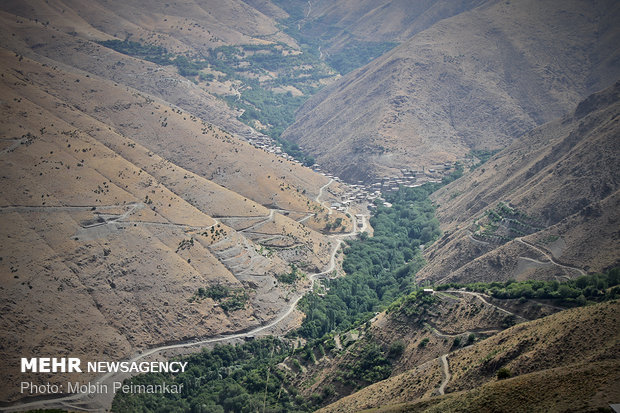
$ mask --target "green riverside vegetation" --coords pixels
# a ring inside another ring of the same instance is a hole
[[[321,294],[309,293],[299,302],[299,308],[307,314],[301,327],[288,335],[289,339],[267,337],[233,345],[221,345],[184,358],[189,367],[185,373],[140,375],[128,380],[134,384],[183,384],[183,392],[179,394],[116,394],[113,411],[168,412],[306,412],[328,402],[337,391],[330,385],[305,398],[293,384],[295,375],[310,367],[328,353],[333,357],[337,336],[348,355],[342,368],[335,372],[336,382],[355,390],[391,376],[393,362],[404,352],[405,343],[396,341],[387,346],[374,342],[369,331],[369,318],[381,310],[418,318],[431,310],[436,297],[424,293],[413,283],[415,274],[424,265],[420,247],[431,242],[441,234],[429,196],[440,184],[427,185],[415,188],[404,188],[384,196],[393,206],[389,208],[379,205],[370,221],[375,231],[372,238],[363,233],[359,239],[345,242],[343,267],[347,276],[324,281],[327,287]],[[615,269],[603,274],[586,275],[566,282],[548,281],[503,282],[441,285],[435,289],[463,288],[486,293],[498,298],[556,298],[558,304],[572,306],[614,298],[620,295],[620,270]],[[237,294],[225,287],[217,285],[199,290],[197,299],[209,297],[220,302]],[[300,276],[296,268],[291,266],[291,273],[279,275],[280,282],[288,282]],[[300,336],[307,339],[306,345],[296,349],[290,344]],[[347,338],[363,333],[366,339],[356,342]],[[277,366],[286,361],[288,368]]]
[[[370,222],[374,230],[373,238],[363,233],[359,240],[347,240],[344,255],[343,268],[347,276],[325,282],[329,290],[322,296],[312,293],[305,296],[300,302],[299,307],[306,315],[301,327],[294,333],[308,339],[317,339],[334,330],[343,331],[364,322],[373,316],[375,312],[381,311],[400,296],[408,293],[414,288],[413,279],[415,274],[424,264],[420,248],[424,244],[432,242],[440,235],[439,224],[434,215],[434,209],[428,196],[437,186],[426,185],[415,188],[401,188],[396,192],[387,194],[385,199],[393,205],[390,209],[379,204]]]
[[[230,106],[240,111],[239,120],[274,139],[281,149],[307,166],[313,165],[316,159],[304,153],[298,145],[280,138],[283,131],[294,122],[296,112],[301,105],[324,85],[326,80],[333,79],[338,73],[345,74],[364,65],[394,47],[397,43],[387,42],[369,42],[353,41],[348,43],[340,50],[321,58],[319,47],[328,31],[318,37],[313,29],[314,22],[305,22],[298,31],[298,23],[303,19],[303,5],[292,2],[278,2],[290,14],[291,18],[280,21],[281,27],[301,45],[301,52],[283,43],[257,44],[245,44],[212,48],[198,55],[170,53],[165,47],[127,39],[99,41],[102,45],[124,54],[162,65],[176,66],[179,74],[196,83],[208,86],[212,81],[228,82],[232,85],[230,93],[217,95]]]
[[[143,394],[117,393],[112,406],[112,411],[119,412],[194,412],[205,413],[244,412],[305,412],[311,410],[311,403],[298,395],[296,390],[286,378],[286,373],[276,367],[289,353],[291,349],[286,342],[270,337],[235,345],[216,345],[213,350],[204,350],[200,353],[183,358],[189,363],[186,372],[175,375],[163,373],[152,373],[137,376],[131,379],[133,384],[183,384],[181,394]]]
[[[248,298],[247,294],[243,288],[232,288],[219,284],[214,285],[206,288],[200,287],[193,297],[190,300],[190,302],[206,298],[210,298],[217,302],[222,309],[227,313],[228,313],[245,308],[246,303]]]
[[[556,300],[561,304],[570,306],[586,304],[588,301],[593,302],[610,300],[620,297],[620,268],[615,268],[605,273],[584,275],[571,280],[561,282],[555,281],[545,281],[537,280],[497,282],[485,283],[481,282],[465,284],[451,283],[439,285],[434,289],[441,290],[464,288],[470,291],[485,293],[500,299],[549,299]]]
[[[303,153],[297,144],[282,140],[280,136],[286,127],[293,123],[297,109],[322,86],[321,80],[334,77],[336,72],[314,54],[296,51],[284,43],[270,44],[248,44],[233,46],[225,46],[209,49],[207,53],[197,56],[172,54],[164,47],[127,40],[115,40],[101,41],[100,44],[125,54],[162,65],[175,65],[179,74],[198,84],[208,84],[216,80],[220,82],[230,82],[235,90],[228,94],[217,95],[232,107],[242,112],[238,119],[274,139],[284,151],[308,166],[314,164],[314,158]]]
[[[330,45],[337,36],[341,29],[324,21],[326,19],[308,19],[306,15],[307,1],[275,0],[274,2],[289,14],[288,19],[280,20],[283,30],[297,41],[305,51],[318,57],[323,56],[329,65],[343,75],[361,67],[395,47],[399,43],[386,41],[380,42],[353,40],[349,39],[346,44],[338,49],[322,54],[319,46]]]
[[[280,412],[300,412],[313,410],[332,394],[329,388],[306,399],[300,396],[286,375],[294,374],[276,367],[288,355],[302,354],[301,360],[305,363],[313,363],[317,354],[322,355],[334,348],[334,331],[345,331],[355,326],[362,326],[376,311],[380,311],[400,297],[406,296],[413,300],[415,287],[413,277],[423,264],[420,246],[433,241],[440,234],[438,222],[434,216],[434,208],[428,197],[439,185],[427,185],[415,188],[403,188],[384,197],[394,205],[390,208],[379,205],[370,221],[375,231],[372,238],[363,233],[360,240],[347,241],[343,266],[348,276],[328,281],[329,289],[323,297],[311,292],[298,304],[307,316],[301,327],[290,335],[298,335],[310,339],[307,345],[294,351],[285,341],[270,337],[237,345],[220,345],[187,358],[189,370],[179,375],[157,374],[139,375],[129,380],[135,384],[184,383],[184,391],[180,394],[117,394],[113,406],[113,411],[170,412],[248,412],[261,411]],[[403,348],[383,349],[376,345],[370,344],[360,349],[360,356],[350,367],[359,377],[343,375],[342,380],[364,386],[390,376],[391,364],[402,352]],[[227,287],[216,285],[198,290],[195,299],[210,298],[222,303],[238,294]],[[291,273],[279,275],[282,283],[299,276],[298,270],[291,266]],[[293,357],[291,363],[298,371],[303,368],[298,358]]]
[[[484,149],[480,150],[471,150],[467,157],[472,160],[478,159],[478,163],[472,163],[469,170],[474,170],[485,163],[494,155],[500,151],[498,150],[489,150]]]

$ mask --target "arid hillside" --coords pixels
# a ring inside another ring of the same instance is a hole
[[[517,2],[487,2],[473,9],[439,21],[384,55],[323,89],[300,109],[295,122],[284,134],[285,138],[296,142],[313,155],[321,165],[345,179],[354,181],[389,175],[398,175],[403,168],[420,170],[435,164],[462,159],[473,149],[501,149],[528,130],[563,115],[589,94],[609,86],[620,76],[618,66],[620,34],[616,23],[620,7],[614,1],[521,1]]]
[[[300,351],[286,360],[282,367],[294,373],[294,383],[305,397],[320,396],[320,405],[327,405],[373,383],[389,377],[397,377],[402,373],[419,367],[426,373],[415,390],[409,389],[408,398],[413,399],[437,394],[442,372],[437,359],[443,355],[491,336],[515,324],[542,317],[558,311],[556,307],[535,303],[526,303],[515,306],[516,300],[493,300],[478,294],[453,291],[426,296],[416,294],[391,307],[389,312],[379,314],[363,327],[338,334],[314,346],[310,358],[307,351]]]
[[[169,68],[117,52],[95,42],[123,32],[130,24],[118,15],[135,13],[130,23],[154,24],[146,12],[137,17],[139,8],[121,3],[102,6],[97,2],[50,3],[5,2],[2,6],[0,32],[0,171],[0,252],[0,299],[3,303],[0,390],[2,402],[19,397],[19,380],[50,381],[50,377],[19,375],[19,356],[63,355],[90,360],[120,360],[148,347],[249,329],[272,321],[290,308],[290,302],[310,285],[306,276],[280,283],[278,277],[292,272],[292,264],[306,273],[322,271],[328,267],[335,242],[322,233],[339,218],[339,231],[351,231],[353,222],[343,213],[329,210],[323,205],[341,190],[338,184],[291,160],[251,145],[244,138],[261,135],[240,122],[226,104]],[[254,30],[239,17],[234,22],[251,35],[262,36],[263,25]],[[261,18],[259,13],[250,13],[249,20]],[[52,379],[63,381],[69,376],[57,375]],[[230,16],[238,16],[231,3]]]
[[[620,397],[617,383],[620,378],[620,368],[617,356],[620,344],[617,319],[620,303],[615,301],[564,311],[532,321],[519,324],[489,338],[449,353],[445,358],[439,357],[400,374],[367,387],[324,408],[319,412],[350,412],[369,411],[375,412],[508,411],[518,409],[524,411],[595,411],[606,407]],[[499,369],[507,372],[498,379]],[[437,396],[438,388],[446,394]]]
[[[209,48],[236,43],[266,41],[280,41],[294,45],[294,41],[277,28],[274,19],[265,15],[245,2],[238,0],[221,0],[189,1],[181,3],[164,3],[152,0],[144,0],[131,2],[90,0],[61,2],[57,1],[39,2],[34,0],[4,2],[3,10],[13,15],[32,19],[61,31],[91,40],[99,40],[113,37],[118,38],[133,37],[160,42],[175,51],[205,51]]]
[[[478,168],[434,194],[433,198],[439,206],[437,213],[445,233],[426,253],[429,264],[418,276],[420,280],[442,281],[489,281],[536,278],[555,279],[573,278],[586,272],[601,271],[619,265],[620,237],[617,231],[620,176],[616,166],[620,161],[618,114],[620,110],[620,82],[612,87],[591,96],[579,104],[571,114],[533,130]]]
[[[257,44],[281,42],[295,46],[294,41],[275,28],[275,21],[241,2],[191,2],[173,6],[156,1],[132,2],[101,2],[90,0],[82,2],[33,2],[12,1],[1,4],[2,40],[8,49],[37,60],[45,60],[50,64],[63,64],[75,69],[98,75],[163,99],[227,131],[247,138],[261,136],[257,131],[237,120],[238,114],[231,110],[225,102],[216,98],[212,93],[228,93],[231,86],[230,82],[211,81],[207,91],[205,81],[198,85],[181,76],[173,66],[161,66],[147,60],[133,59],[93,42],[130,40],[143,45],[156,45],[176,56],[206,55],[209,49],[236,44]]]
[[[276,3],[288,12],[288,20],[296,23],[291,26],[297,29],[298,37],[310,45],[321,46],[320,52],[323,58],[338,67],[348,68],[353,61],[361,62],[376,57],[384,51],[438,22],[483,4],[486,0],[465,0],[461,1],[435,0],[414,3],[406,1],[374,1],[370,0],[354,1],[317,0],[308,2],[304,0],[274,0],[270,3]],[[281,14],[272,14],[276,17],[282,18]],[[266,14],[273,15],[265,9]],[[350,55],[354,52],[358,56]]]
[[[260,348],[263,335],[274,334],[287,352],[258,362],[246,376],[256,380],[249,410],[268,410],[266,388],[308,410],[353,411],[396,403],[425,403],[428,408],[476,410],[488,394],[509,393],[506,403],[537,386],[562,390],[532,404],[543,409],[565,393],[584,410],[618,397],[618,324],[617,277],[558,303],[555,297],[498,298],[490,293],[443,286],[441,292],[423,291],[416,286],[468,281],[550,280],[560,296],[560,282],[619,266],[620,94],[619,4],[610,0],[556,1],[427,0],[423,1],[188,0],[180,2],[101,0],[6,0],[0,7],[0,409],[52,408],[109,409],[115,394],[39,396],[20,393],[20,381],[57,384],[72,380],[123,380],[126,375],[21,374],[20,357],[80,357],[82,361],[161,360],[224,343]],[[431,164],[451,170],[473,150],[499,150],[486,164],[467,163],[463,177],[433,193],[397,178],[366,187],[361,183],[382,176],[438,181]],[[233,358],[233,364],[196,376],[196,387],[247,371]],[[191,401],[192,410],[208,409],[203,399]],[[504,381],[496,380],[502,367],[514,377]],[[271,386],[276,375],[291,387]],[[225,391],[238,391],[228,380]],[[575,376],[588,382],[580,389]]]

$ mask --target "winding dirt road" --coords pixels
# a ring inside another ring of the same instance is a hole
[[[529,242],[524,240],[520,237],[516,238],[515,237],[515,241],[519,242],[537,251],[542,254],[553,264],[560,267],[579,272],[580,275],[586,275],[586,272],[579,268],[572,266],[562,264],[557,262],[552,255],[548,252]]]
[[[316,198],[315,197],[315,201],[319,203],[328,210],[328,215],[332,215],[332,211],[330,207],[329,206],[325,206],[324,204],[320,199],[322,196],[325,188],[326,188],[335,180],[331,179],[330,179],[328,183],[322,186],[319,190],[319,192]]]
[[[524,321],[530,321],[525,318],[519,315],[498,306],[487,301],[483,295],[479,293],[475,292],[468,291],[446,290],[446,293],[457,294],[464,294],[471,295],[476,297],[485,304],[489,306],[493,307],[499,311],[512,316],[519,318]]]
[[[449,382],[451,378],[451,375],[447,358],[447,354],[445,354],[440,357],[440,362],[442,366],[443,381],[438,389],[438,391],[440,395],[444,395],[445,393],[445,388],[446,386]]]
[[[309,289],[300,293],[281,313],[278,317],[268,323],[245,332],[226,334],[200,339],[194,339],[179,343],[161,346],[142,351],[125,361],[136,362],[149,358],[154,359],[159,356],[163,357],[164,352],[177,349],[198,349],[208,344],[231,341],[255,336],[275,327],[293,313],[299,300],[313,287],[316,278],[330,273],[336,268],[336,254],[344,239],[358,234],[356,222],[353,218],[354,227],[352,232],[345,234],[330,235],[329,237],[336,240],[331,252],[329,263],[326,269],[318,273],[308,274],[311,283]],[[28,402],[15,402],[10,406],[0,408],[0,411],[10,412],[31,409],[67,409],[77,411],[91,411],[96,412],[109,410],[114,397],[113,391],[108,393],[82,394],[75,394]],[[121,381],[131,376],[126,373],[118,373],[110,372],[90,382],[106,385],[112,390],[112,383]],[[321,188],[316,199],[319,204],[324,189],[333,182],[333,178]],[[121,216],[125,218],[139,206],[130,205],[134,207]],[[274,216],[272,209],[268,217]]]

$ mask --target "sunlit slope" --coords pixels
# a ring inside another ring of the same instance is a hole
[[[285,360],[285,366],[296,372],[294,382],[304,396],[320,395],[320,406],[327,405],[353,393],[366,386],[383,378],[391,377],[388,381],[404,372],[415,369],[418,380],[416,385],[406,388],[410,399],[433,395],[437,391],[436,383],[441,381],[441,367],[437,361],[438,357],[467,343],[471,334],[478,340],[486,338],[507,328],[515,322],[515,317],[506,311],[493,305],[483,303],[473,294],[434,294],[434,301],[422,302],[418,299],[401,302],[402,306],[398,306],[377,316],[368,324],[337,335],[337,344],[328,339],[313,348],[315,362],[309,360],[305,352],[300,352]],[[538,305],[528,316],[534,318],[544,316],[555,310]],[[303,370],[299,371],[297,362],[301,363]],[[463,344],[454,344],[457,339]],[[524,310],[528,305],[520,305]],[[516,317],[519,322],[523,319]]]
[[[237,0],[226,0],[188,1],[174,4],[150,0],[124,2],[119,0],[109,1],[91,0],[49,1],[42,4],[35,0],[5,2],[2,8],[11,14],[40,22],[66,33],[71,33],[90,40],[100,40],[104,38],[123,38],[130,36],[150,42],[155,41],[179,52],[193,51],[227,44],[262,41],[281,41],[294,44],[293,40],[277,28],[276,21],[243,1]]]
[[[36,21],[30,18],[2,12],[0,16],[3,22],[1,30],[3,42],[9,50],[59,68],[64,71],[88,72],[163,99],[168,102],[186,110],[191,110],[194,115],[223,128],[232,133],[248,136],[254,136],[258,133],[237,120],[235,113],[231,111],[225,103],[178,74],[175,68],[169,66],[165,68],[150,62],[129,57],[92,42],[112,39],[112,35],[102,34],[98,37],[86,36],[79,36],[67,28],[59,27],[52,23],[45,24],[40,20]]]
[[[242,330],[274,319],[287,305],[296,287],[277,283],[275,276],[290,271],[289,262],[307,271],[326,268],[331,247],[327,238],[283,214],[301,218],[324,209],[313,199],[328,179],[306,171],[295,182],[291,170],[299,167],[258,149],[155,98],[95,76],[38,63],[6,49],[1,52],[2,117],[0,151],[2,236],[1,251],[3,318],[3,400],[15,397],[16,355],[69,354],[88,359],[121,359],[141,348],[169,342]],[[212,298],[196,299],[198,290],[219,284],[244,293],[243,306],[226,311]],[[168,118],[166,127],[162,127],[163,118]],[[180,165],[186,159],[187,169]]]
[[[620,74],[617,64],[619,33],[616,23],[620,9],[614,1],[583,2],[577,1],[521,1],[517,2],[488,2],[474,9],[440,21],[409,39],[393,50],[328,86],[306,103],[299,111],[295,123],[285,132],[285,137],[298,143],[315,156],[320,164],[342,177],[354,181],[388,175],[398,175],[401,168],[417,169],[462,158],[473,149],[501,149],[528,130],[563,115],[589,94],[611,85]]]
[[[504,411],[518,408],[523,410],[562,411],[566,409],[578,411],[589,411],[606,406],[620,396],[616,385],[620,374],[617,354],[620,345],[617,319],[620,306],[618,300],[560,312],[547,317],[515,326],[483,341],[449,354],[447,359],[451,376],[445,389],[446,396],[430,397],[432,391],[444,381],[438,371],[441,367],[438,360],[424,364],[416,368],[368,387],[319,411],[325,412],[356,412],[373,408],[381,412],[422,411],[476,411],[490,408]],[[504,366],[512,373],[513,378],[497,381],[497,371]]]

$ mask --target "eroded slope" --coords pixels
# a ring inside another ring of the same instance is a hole
[[[329,180],[289,161],[257,149],[227,133],[155,97],[95,75],[49,64],[49,59],[39,62],[2,48],[1,72],[2,106],[0,169],[2,231],[1,252],[3,317],[2,322],[2,400],[14,399],[18,394],[17,377],[38,382],[50,378],[20,375],[18,355],[65,354],[88,360],[119,360],[144,347],[241,330],[267,323],[289,307],[288,302],[307,286],[304,278],[291,285],[279,284],[275,276],[290,271],[289,263],[295,263],[305,271],[322,269],[329,264],[332,245],[326,237],[295,220],[324,213],[326,222],[345,215],[329,214],[316,198]],[[197,293],[217,285],[225,286],[232,301],[205,297]],[[67,380],[67,375],[57,375],[54,380]]]

